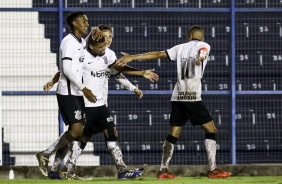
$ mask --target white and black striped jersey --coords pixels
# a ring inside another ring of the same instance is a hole
[[[84,52],[86,44],[85,40],[82,37],[80,41],[74,34],[71,33],[66,36],[65,36],[60,45],[59,54],[59,63],[60,77],[57,88],[57,93],[63,95],[67,95],[82,96],[82,92],[80,91],[85,87],[82,83],[82,76],[83,70],[82,72],[84,56]]]
[[[202,86],[201,85],[201,79],[204,73],[204,70],[207,63],[207,57],[209,53],[210,49],[210,45],[204,42],[196,40],[193,40],[186,43],[180,44],[173,47],[167,50],[167,54],[170,59],[177,62],[177,80],[172,94],[171,101],[201,101]],[[195,63],[199,57],[200,50],[206,50],[207,54],[204,61],[198,66]]]
[[[114,64],[117,58],[114,52],[108,48],[106,48],[105,53],[103,56],[95,56],[91,54],[88,50],[88,49],[85,50],[85,54],[83,72],[83,82],[86,87],[91,90],[94,95],[96,96],[97,100],[95,103],[91,103],[88,99],[84,97],[86,107],[95,107],[105,105],[107,104],[107,100],[104,96],[109,94],[105,94],[105,85],[108,85],[107,81],[110,73],[109,74],[108,67],[113,64]]]

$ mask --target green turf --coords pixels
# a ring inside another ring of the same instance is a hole
[[[211,179],[204,177],[179,177],[173,180],[169,179],[161,180],[154,178],[145,177],[131,180],[118,180],[115,178],[96,178],[92,180],[88,181],[78,181],[60,180],[56,180],[40,179],[42,180],[34,179],[24,179],[4,180],[0,180],[0,184],[34,184],[68,184],[66,183],[75,184],[106,184],[110,183],[117,184],[282,184],[282,176],[267,176],[261,177],[257,176],[251,177],[240,177],[232,177],[224,179]]]

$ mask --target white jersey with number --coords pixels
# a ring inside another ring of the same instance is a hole
[[[57,93],[63,95],[67,95],[82,96],[81,90],[77,87],[82,85],[82,72],[84,56],[84,52],[86,44],[84,39],[79,40],[76,36],[71,33],[64,37],[64,38],[61,43],[59,53],[59,68],[61,72],[60,74],[60,78],[58,82],[57,91]],[[74,83],[69,80],[64,74],[64,70],[68,70],[74,75],[70,77],[73,79]],[[63,62],[68,62],[69,66],[69,68],[64,68],[63,66]]]
[[[109,74],[108,67],[113,64],[114,64],[117,58],[116,57],[115,53],[111,50],[107,48],[106,47],[105,54],[102,56],[93,56],[86,48],[85,52],[85,57],[83,71],[83,82],[86,87],[92,91],[92,92],[96,97],[97,101],[95,103],[91,103],[88,99],[84,97],[86,107],[96,107],[104,105],[106,105],[106,100],[108,100],[104,98],[104,96],[109,94],[105,94],[105,85],[108,85],[107,81],[109,76]]]
[[[191,41],[175,46],[167,50],[167,53],[170,59],[177,62],[177,80],[172,94],[171,101],[201,101],[202,86],[201,85],[201,79],[204,73],[204,70],[207,63],[207,57],[198,67],[195,63],[198,59],[200,49],[206,49],[208,54],[210,50],[210,45],[204,42],[196,40]]]

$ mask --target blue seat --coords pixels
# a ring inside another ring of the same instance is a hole
[[[64,7],[74,8],[77,7],[81,8],[82,7],[94,8],[95,7],[97,8],[99,5],[99,0],[68,0],[63,2],[66,2],[64,3]]]
[[[131,8],[132,6],[132,0],[103,0],[101,4],[102,7],[114,7]]]
[[[201,7],[204,8],[230,8],[230,1],[228,0],[218,0],[214,1],[206,0],[201,0]]]
[[[199,0],[177,0],[173,1],[168,1],[168,7],[171,8],[199,8],[200,4],[199,5]]]
[[[59,1],[51,0],[33,0],[32,3],[33,7],[39,8],[43,7],[42,8],[44,7],[45,8],[58,7]]]
[[[266,8],[266,4],[265,0],[253,0],[251,1],[246,1],[236,2],[236,8]]]
[[[256,80],[256,78],[250,78],[250,77],[246,79],[246,77],[237,77],[236,88],[236,90],[272,90],[277,90],[281,89],[281,84],[279,80],[279,79],[275,78],[277,79],[259,79],[259,76]]]
[[[278,61],[282,59],[280,54],[276,51],[262,51],[264,52],[256,51],[249,51],[245,50],[247,51],[238,51],[236,55],[236,73],[238,78],[247,76],[250,78],[255,78],[257,77],[258,79],[263,78],[273,79],[281,77],[280,76],[280,72],[278,71],[281,71],[282,67],[279,63],[280,62]]]
[[[166,6],[166,0],[157,0],[159,1],[153,0],[135,0],[135,7],[138,8],[157,8],[155,7],[160,8],[165,8]]]
[[[231,38],[231,29],[229,24],[227,23],[215,23],[213,24],[203,25],[203,27],[205,31],[205,40],[212,40],[212,42],[214,41],[228,39],[226,40],[230,40]]]
[[[112,29],[113,31],[113,38],[124,39],[132,41],[135,41],[135,39],[145,39],[146,37],[145,30],[145,26],[141,24],[139,25],[126,24],[124,25],[113,25]]]
[[[205,91],[209,91],[220,90],[218,91],[225,90],[229,90],[231,88],[230,83],[230,79],[228,78],[217,77],[209,78],[207,74],[206,76],[204,73],[204,77],[202,79],[202,90]]]
[[[279,0],[273,0],[270,2],[268,2],[268,7],[271,8],[281,8],[282,6],[282,2]]]

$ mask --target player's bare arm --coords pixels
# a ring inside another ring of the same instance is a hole
[[[58,71],[53,77],[51,81],[47,82],[43,87],[44,91],[48,93],[49,91],[53,86],[55,84],[58,82],[60,75],[60,71]]]
[[[122,57],[118,59],[117,58],[117,63],[119,66],[123,66],[130,62],[134,60],[155,60],[161,58],[165,58],[167,57],[167,53],[164,51],[154,51],[150,52],[141,54],[131,55],[125,55]]]
[[[85,86],[82,90],[82,91],[84,95],[90,102],[95,103],[97,101],[96,96],[91,92],[92,91],[87,88]]]
[[[128,65],[120,66],[115,62],[116,63],[111,66],[118,71],[119,71],[125,74],[134,75],[142,76],[147,79],[151,81],[152,82],[156,81],[160,78],[159,77],[155,72],[154,74],[154,69],[144,70],[137,69],[129,66]]]

